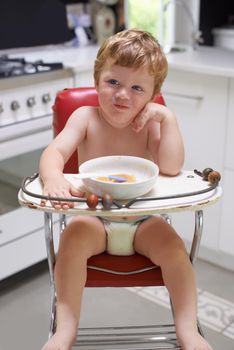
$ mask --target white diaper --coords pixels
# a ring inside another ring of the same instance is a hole
[[[140,223],[149,217],[143,217],[134,221],[126,222],[122,222],[109,221],[105,219],[101,219],[103,222],[107,235],[107,247],[106,249],[109,254],[114,255],[123,255],[121,256],[131,255],[135,253],[133,244],[135,233]]]

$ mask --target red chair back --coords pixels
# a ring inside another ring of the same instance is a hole
[[[97,92],[95,88],[91,87],[85,88],[70,88],[59,92],[56,97],[55,103],[53,107],[53,126],[54,136],[60,133],[64,127],[70,115],[78,108],[82,106],[97,106],[99,105]],[[78,155],[76,151],[71,157],[66,164],[64,168],[64,173],[78,173]],[[154,102],[165,105],[165,102],[161,94],[155,98]]]

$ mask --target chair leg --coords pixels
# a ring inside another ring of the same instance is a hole
[[[56,260],[54,247],[53,232],[53,225],[52,214],[50,213],[45,212],[44,214],[45,230],[45,240],[46,244],[47,254],[49,269],[50,284],[51,298],[51,316],[50,325],[49,338],[55,333],[56,325],[56,298],[55,287],[54,274],[55,260]]]
[[[60,230],[60,233],[62,233],[65,228],[67,224],[66,215],[64,214],[60,214],[62,215],[59,215]]]
[[[166,214],[161,214],[161,216],[170,226],[172,224],[172,220],[170,215]]]
[[[200,244],[203,231],[203,211],[201,210],[199,210],[194,212],[195,223],[194,227],[194,231],[193,240],[191,245],[190,254],[190,260],[193,265],[194,265],[198,255],[199,251]],[[198,319],[197,320],[197,326],[199,334],[204,337],[204,334],[202,328]],[[170,297],[170,302],[172,314],[173,318],[174,318],[174,312],[172,302]],[[164,219],[168,222],[166,218]]]
[[[203,211],[201,210],[197,210],[199,211],[195,211],[194,216],[195,214],[195,219],[194,234],[190,252],[190,259],[192,264],[194,265],[198,256],[200,245],[201,240],[203,231]],[[203,337],[204,337],[204,334],[202,328],[198,319],[197,320],[197,326],[199,334]]]
[[[194,234],[190,252],[190,259],[192,263],[193,264],[194,264],[197,258],[199,250],[200,244],[201,239],[203,231],[203,212],[202,210],[198,210],[194,212],[195,217],[195,221]]]

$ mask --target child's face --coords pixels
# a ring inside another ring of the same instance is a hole
[[[98,84],[96,88],[99,94],[99,102],[103,118],[111,125],[116,128],[124,128],[130,125],[134,119],[144,107],[152,98],[154,87],[154,77],[148,73],[148,69],[144,67],[137,69],[116,65],[112,65],[107,62],[101,72]]]

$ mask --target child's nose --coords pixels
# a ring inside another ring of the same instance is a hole
[[[126,88],[123,87],[119,89],[116,93],[116,98],[124,99],[128,99],[129,97],[129,96],[128,92]]]

